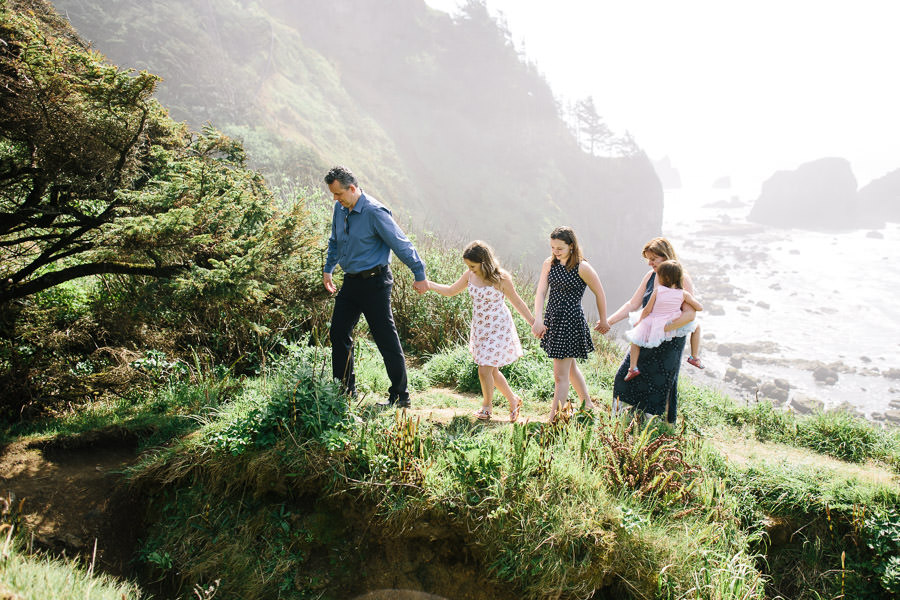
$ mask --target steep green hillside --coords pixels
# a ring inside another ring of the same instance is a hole
[[[491,19],[482,5],[473,1],[458,19],[428,8],[422,0],[394,0],[389,2],[285,0],[154,1],[56,0],[55,5],[94,46],[114,62],[144,68],[163,77],[158,96],[175,117],[198,127],[207,121],[244,140],[250,154],[276,184],[285,175],[300,182],[319,181],[322,171],[333,163],[346,163],[356,170],[367,189],[394,207],[401,222],[463,242],[476,237],[491,241],[509,264],[534,269],[546,253],[546,234],[557,224],[574,224],[610,292],[628,292],[640,268],[634,257],[643,241],[659,232],[662,209],[661,187],[646,156],[635,147],[630,156],[598,157],[583,152],[560,116],[550,88],[536,70],[519,57],[504,30]]]

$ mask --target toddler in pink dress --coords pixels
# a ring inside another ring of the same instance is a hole
[[[666,260],[657,267],[657,285],[645,307],[640,311],[635,311],[629,314],[629,320],[634,327],[625,333],[626,338],[631,342],[629,370],[623,381],[628,381],[640,375],[637,365],[641,347],[654,348],[673,337],[686,336],[693,328],[694,322],[670,332],[665,331],[666,325],[681,316],[681,305],[686,303],[697,311],[702,311],[702,305],[689,293],[682,289],[683,269],[676,260]]]
[[[483,396],[482,406],[475,414],[477,419],[490,420],[492,412],[493,393],[495,386],[510,402],[510,421],[516,422],[523,401],[514,394],[499,368],[512,363],[523,354],[522,348],[511,313],[506,304],[507,298],[531,326],[534,321],[534,317],[516,291],[509,273],[500,268],[491,248],[486,243],[477,240],[470,243],[463,252],[463,260],[468,268],[453,285],[444,285],[428,281],[429,290],[437,292],[445,296],[453,296],[467,289],[472,298],[473,312],[470,333],[469,348],[477,365]]]

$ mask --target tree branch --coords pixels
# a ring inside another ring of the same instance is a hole
[[[64,282],[83,277],[101,274],[122,274],[165,278],[170,277],[188,268],[188,264],[176,265],[169,265],[160,267],[111,262],[102,262],[77,265],[49,273],[22,284],[11,285],[7,282],[0,282],[0,305],[15,299],[24,297],[44,290]]]

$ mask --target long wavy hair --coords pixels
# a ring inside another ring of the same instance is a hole
[[[646,259],[649,252],[657,256],[660,256],[667,260],[677,260],[678,258],[672,245],[666,238],[660,237],[656,237],[647,242],[643,248],[642,255]]]
[[[462,256],[466,260],[480,264],[482,278],[494,287],[498,286],[507,274],[500,266],[492,248],[487,243],[480,240],[476,240],[469,243],[464,250]]]
[[[565,265],[566,269],[572,271],[583,259],[583,255],[577,240],[577,236],[572,228],[567,226],[561,226],[554,229],[550,235],[550,239],[560,240],[570,246],[570,254]],[[554,258],[554,263],[559,262]]]

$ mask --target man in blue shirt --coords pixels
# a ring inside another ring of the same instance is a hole
[[[383,358],[391,384],[387,404],[403,408],[410,407],[405,359],[393,318],[390,299],[393,279],[389,264],[391,250],[410,268],[415,277],[414,289],[421,295],[428,290],[424,264],[410,241],[393,219],[389,209],[363,192],[352,172],[343,166],[336,166],[327,173],[324,180],[335,199],[332,225],[323,277],[324,286],[330,294],[337,291],[331,275],[338,264],[344,272],[344,282],[336,297],[330,331],[332,350],[333,377],[341,382],[346,392],[352,395],[356,393],[352,346],[352,333],[361,315],[365,316],[372,336]]]

